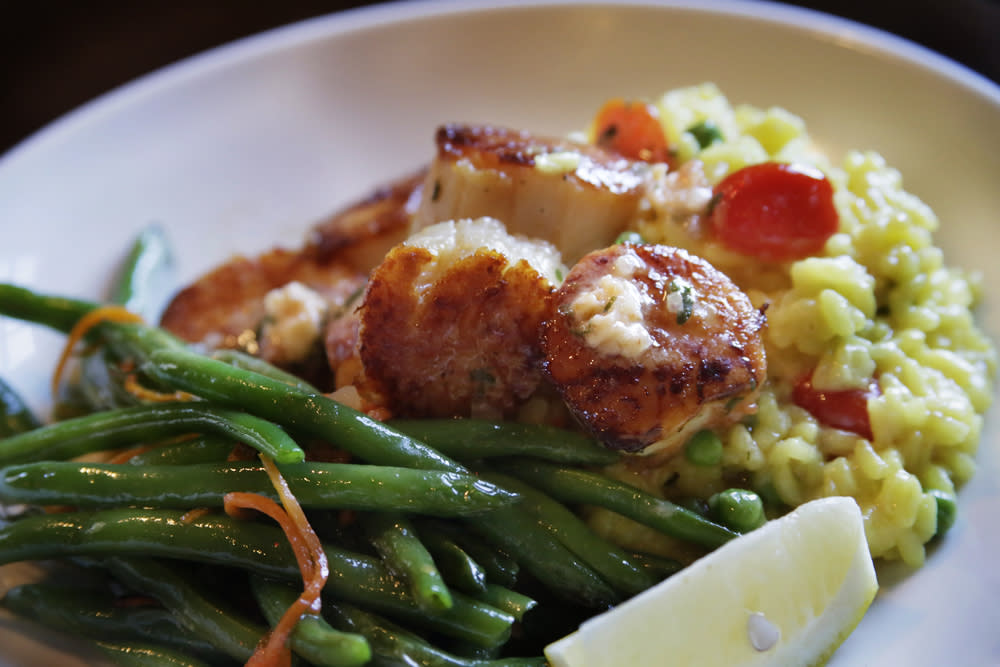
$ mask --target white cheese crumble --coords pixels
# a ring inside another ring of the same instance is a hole
[[[641,260],[632,253],[626,253],[618,258],[613,265],[611,273],[602,276],[593,289],[581,293],[571,304],[571,312],[579,326],[581,334],[588,345],[604,354],[621,356],[635,361],[649,348],[657,345],[645,325],[643,308],[652,304],[652,299],[641,292],[631,278],[642,265]]]
[[[579,152],[571,151],[556,151],[549,153],[540,153],[534,157],[534,164],[536,169],[542,173],[551,174],[562,174],[574,172],[580,165],[582,158]]]
[[[328,311],[328,304],[321,295],[296,280],[270,291],[265,297],[264,302],[266,318],[262,333],[267,345],[278,351],[277,357],[286,362],[294,362],[304,359],[321,334],[322,327]]]
[[[558,285],[565,271],[559,250],[547,241],[509,234],[501,221],[489,217],[442,222],[423,228],[409,237],[403,245],[424,248],[432,254],[435,260],[427,265],[418,280],[418,289],[434,284],[450,266],[484,248],[501,254],[508,259],[508,269],[523,260],[552,285]]]

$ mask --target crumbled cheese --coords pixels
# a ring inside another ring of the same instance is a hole
[[[268,345],[274,350],[280,351],[277,357],[286,362],[294,362],[304,359],[319,337],[327,314],[328,304],[324,298],[298,281],[294,281],[270,291],[265,297],[264,302],[266,318],[262,334]]]
[[[571,311],[587,344],[604,354],[622,356],[629,359],[637,359],[649,348],[657,345],[645,325],[643,307],[651,304],[653,299],[642,293],[631,279],[642,265],[640,259],[632,253],[626,253],[616,260],[610,273],[601,277],[593,289],[581,293],[571,304]]]
[[[549,153],[542,153],[535,156],[534,161],[535,168],[539,171],[548,174],[562,174],[574,172],[580,165],[582,158],[579,152],[571,151],[556,151]]]
[[[695,306],[693,294],[693,288],[690,283],[682,278],[674,278],[669,285],[669,290],[666,300],[666,306],[669,312],[676,314],[676,320],[678,324],[683,324],[690,318],[693,313]]]
[[[539,275],[554,285],[560,284],[564,270],[560,252],[555,246],[545,241],[509,234],[501,221],[489,217],[441,222],[422,229],[407,239],[405,245],[426,248],[436,259],[428,265],[418,279],[418,285],[428,286],[434,283],[453,264],[476,253],[482,247],[503,255],[508,260],[508,267],[512,267],[522,260],[526,261]]]

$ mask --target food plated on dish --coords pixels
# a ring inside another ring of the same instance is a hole
[[[725,527],[726,507],[744,520],[740,533],[760,523],[762,508],[773,520],[809,498],[848,492],[866,515],[866,544],[878,557],[918,564],[926,545],[953,545],[948,537],[934,539],[968,463],[983,410],[972,405],[990,393],[984,384],[962,387],[941,415],[903,401],[917,386],[938,397],[945,360],[953,353],[989,380],[992,350],[978,328],[960,329],[978,291],[974,275],[961,273],[949,259],[934,265],[933,217],[898,185],[897,174],[871,154],[852,153],[834,165],[814,147],[797,116],[768,107],[731,106],[718,87],[700,84],[657,96],[658,87],[605,109],[586,131],[572,135],[535,133],[484,125],[444,125],[434,146],[432,125],[423,135],[419,161],[430,169],[409,180],[381,170],[368,183],[392,183],[381,195],[320,224],[300,243],[308,216],[287,221],[281,249],[226,265],[202,279],[186,269],[193,286],[175,298],[163,323],[223,363],[252,363],[240,354],[214,350],[232,346],[294,372],[344,406],[368,428],[382,422],[427,444],[435,437],[426,427],[453,415],[557,431],[561,438],[603,443],[591,460],[572,463],[687,508],[711,530]],[[788,181],[813,188],[821,222],[803,236],[774,220],[779,242],[768,246],[740,227],[742,194]],[[684,566],[706,551],[583,502],[588,530],[636,558],[668,555]],[[170,421],[204,426],[214,405],[188,405],[189,393],[224,402],[190,368],[185,387],[170,387],[169,367],[190,359],[184,350],[140,347],[128,354],[153,354],[136,390],[172,393]],[[273,423],[295,423],[292,446],[275,433],[269,455],[288,471],[311,418],[292,414],[294,400],[275,411],[247,401],[237,407]],[[533,468],[493,458],[480,472],[494,477],[466,494],[500,504],[513,500],[516,473],[527,477]],[[639,142],[640,154],[610,140],[651,108],[663,130],[663,145]],[[572,608],[601,609],[601,587],[587,586],[575,575],[571,590],[593,596]],[[922,295],[908,293],[893,279],[928,275],[934,286]],[[885,246],[924,258],[882,265],[872,259]],[[924,441],[907,439],[899,414],[935,432]],[[515,139],[524,142],[509,161],[489,162]],[[587,221],[583,233],[560,236],[567,218]],[[474,188],[502,189],[506,176],[518,185],[497,198]],[[867,406],[897,400],[890,411],[857,410],[859,395]],[[346,438],[326,432],[301,448],[317,457],[316,441]],[[573,125],[584,127],[596,104],[575,113]],[[18,479],[30,486],[31,463],[17,463]],[[216,513],[189,518],[196,527],[223,518]],[[135,327],[101,321],[90,333]],[[473,350],[452,332],[471,331],[478,343]],[[912,330],[936,332],[924,350]],[[945,308],[944,325],[919,308]],[[245,463],[253,475],[267,480],[261,464]],[[180,261],[198,248],[178,242]],[[630,387],[660,387],[660,399]],[[524,569],[519,585],[542,578]],[[366,190],[355,188],[336,197],[350,200]],[[543,202],[549,217],[527,215]],[[792,246],[804,256],[774,256]],[[837,213],[832,231],[824,201]],[[836,391],[838,410],[823,410]],[[552,601],[540,594],[534,614]],[[641,587],[614,579],[622,591]],[[856,445],[867,440],[877,459]],[[966,517],[959,497],[959,532]],[[145,506],[150,498],[117,502]]]
[[[139,240],[119,291],[109,306],[42,295],[8,283],[0,292],[1,312],[69,334],[52,382],[56,393],[76,342],[88,342],[63,408],[84,413],[44,426],[18,420],[0,446],[3,502],[46,507],[46,513],[14,519],[0,537],[4,562],[70,557],[106,571],[128,595],[86,590],[62,600],[42,582],[8,590],[7,608],[52,624],[52,605],[66,605],[71,630],[98,638],[108,654],[179,650],[197,657],[277,664],[291,656],[332,664],[409,659],[530,661],[583,620],[645,591],[710,551],[811,501],[830,496],[852,497],[864,522],[864,555],[922,565],[927,542],[942,538],[955,519],[956,489],[970,478],[996,365],[996,351],[972,319],[979,287],[972,276],[950,267],[931,240],[938,220],[877,154],[852,152],[837,166],[816,149],[800,119],[783,109],[733,106],[713,83],[669,91],[654,101],[612,99],[598,112],[589,130],[567,140],[496,126],[442,125],[430,165],[316,225],[301,251],[278,250],[225,263],[175,294],[156,329],[139,315],[148,267],[169,259],[156,228]],[[806,651],[795,646],[809,630],[773,624],[782,604],[759,600],[751,612],[777,634],[762,644],[751,626],[740,647],[747,656],[810,662],[829,656],[874,596],[874,573],[844,626]],[[82,623],[135,597],[194,636],[142,635]],[[249,611],[211,601],[237,597],[233,585],[257,597]],[[390,481],[416,472],[407,492],[389,494]],[[305,589],[287,587],[296,560]],[[246,510],[277,520],[282,534]],[[811,612],[821,626],[828,608],[822,604]],[[272,631],[252,625],[262,614]]]

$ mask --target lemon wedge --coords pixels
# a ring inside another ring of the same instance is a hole
[[[812,501],[750,533],[733,540],[663,582],[608,611],[583,623],[577,631],[549,645],[544,653],[553,667],[596,667],[682,665],[740,667],[748,665],[814,666],[824,664],[860,621],[879,589],[858,505],[852,498],[832,497]]]

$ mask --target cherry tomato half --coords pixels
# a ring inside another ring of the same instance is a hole
[[[714,233],[724,246],[734,251],[766,261],[790,261],[804,258],[819,252],[838,227],[838,216],[833,201],[833,187],[823,174],[811,168],[775,162],[767,162],[746,167],[729,175],[715,187],[714,205],[709,212],[709,220]]]
[[[867,389],[827,391],[815,389],[812,384],[810,373],[799,380],[793,390],[793,402],[809,412],[823,425],[852,432],[871,440],[873,436],[867,406],[868,399],[880,394],[877,381],[873,380]]]
[[[655,108],[644,102],[627,101],[619,98],[607,101],[597,114],[594,127],[594,142],[600,147],[617,153],[626,158],[648,162],[670,162],[671,158],[669,146]]]

